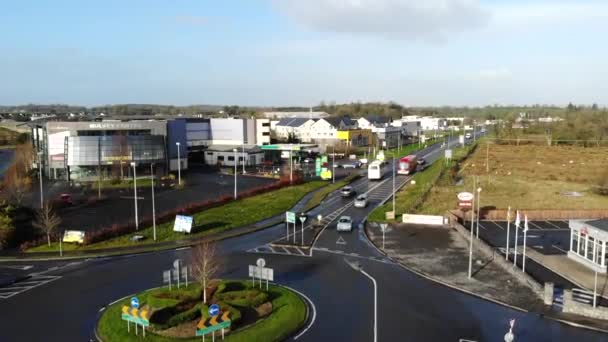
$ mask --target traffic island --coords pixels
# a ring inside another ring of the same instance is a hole
[[[224,336],[224,340],[229,342],[246,341],[281,341],[300,329],[307,319],[307,307],[303,299],[296,293],[284,287],[270,284],[267,289],[265,284],[260,288],[257,282],[255,287],[251,281],[224,280],[213,282],[207,289],[208,300],[204,304],[202,287],[198,283],[171,289],[165,287],[147,290],[130,297],[122,299],[105,308],[96,328],[96,335],[99,341],[140,341],[145,333],[145,341],[201,341],[203,336],[211,341],[213,336],[219,340]]]

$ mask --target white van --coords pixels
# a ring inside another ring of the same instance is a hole
[[[381,161],[376,160],[368,165],[368,179],[373,180],[378,180],[382,179],[383,171],[383,165]]]

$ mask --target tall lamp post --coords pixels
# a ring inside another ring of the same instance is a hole
[[[246,155],[245,154],[245,146],[243,142],[242,149],[242,156],[243,160],[242,169],[242,173],[244,174],[246,173],[245,166]]]
[[[237,163],[238,165],[237,158],[237,154],[238,150],[235,148],[233,149],[234,155],[234,198],[236,201],[237,197]]]
[[[151,163],[150,167],[151,173],[151,185],[152,205],[152,211],[153,231],[153,238],[155,242],[156,240],[156,232],[155,211],[155,204],[154,183],[154,163]]]
[[[38,171],[40,190],[40,207],[42,210],[44,201],[43,194],[43,187],[42,172],[42,168],[41,157],[43,153],[42,151],[41,151],[37,153],[38,159]]]
[[[332,183],[335,183],[335,145],[332,145],[332,179]]]
[[[138,211],[137,194],[136,175],[136,163],[132,161],[130,165],[133,167],[134,191],[134,202],[135,216],[135,220],[136,230],[138,230]]]
[[[395,158],[393,154],[392,177],[392,187],[393,185],[392,194],[392,208],[394,217],[396,218],[395,207]]]
[[[480,194],[482,190],[482,188],[480,187],[478,188],[477,189],[477,205],[476,224],[476,238],[479,239],[479,224],[480,206]]]
[[[180,142],[176,142],[178,158],[178,186],[181,186],[181,165],[180,146]]]

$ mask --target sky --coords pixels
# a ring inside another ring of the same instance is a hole
[[[462,106],[556,104],[608,104],[608,2],[603,0],[423,0],[110,0],[98,1],[66,0],[1,0],[0,5],[0,103],[5,105],[58,103],[87,106],[128,103],[144,103],[178,105],[211,104],[251,106],[312,106],[322,102],[393,101],[406,106]]]

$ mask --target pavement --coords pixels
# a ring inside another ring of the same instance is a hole
[[[526,242],[526,272],[542,284],[546,282],[553,282],[559,289],[575,289],[579,288],[592,292],[595,284],[595,273],[591,270],[577,262],[567,257],[570,241],[570,232],[567,221],[529,221],[529,229]],[[479,237],[491,245],[498,248],[503,255],[506,251],[506,244],[507,222],[497,221],[480,221]],[[598,274],[598,294],[605,297],[598,302],[603,306],[608,306],[608,274]],[[509,243],[509,260],[513,261],[514,255],[515,235],[514,224],[510,224]],[[518,254],[517,265],[522,268],[523,233],[520,228],[518,235]],[[469,228],[468,224],[464,226]]]
[[[273,267],[276,282],[302,292],[312,301],[309,318],[302,330],[286,341],[372,341],[377,334],[377,341],[459,341],[463,339],[474,341],[502,341],[510,319],[516,318],[515,332],[516,341],[608,341],[608,335],[559,323],[536,314],[525,313],[454,290],[419,276],[390,261],[372,245],[358,227],[350,233],[337,233],[330,223],[314,243],[312,256],[259,252],[254,249],[284,236],[286,232],[284,224],[218,242],[217,247],[224,265],[220,277],[247,278],[248,265],[252,265],[260,257],[266,259],[267,267]],[[84,341],[94,339],[93,332],[97,319],[108,303],[148,288],[162,285],[162,271],[171,268],[176,257],[186,261],[192,256],[189,248],[128,256],[84,259],[79,264],[49,271],[43,275],[59,277],[5,299],[0,299],[0,312],[11,319],[0,320],[0,339],[10,341],[47,341],[50,336],[57,341]],[[326,217],[345,205],[340,202],[322,204],[314,210]],[[346,209],[356,220],[363,220],[374,207],[370,206],[364,209],[350,207]],[[347,264],[346,260],[358,262],[362,268],[374,281]],[[374,329],[374,293],[377,293],[377,329]],[[362,179],[358,185],[369,190],[369,181]],[[35,262],[36,267],[52,269],[47,264]],[[36,320],[33,330],[32,313],[41,318]],[[336,244],[341,237],[347,244]]]

